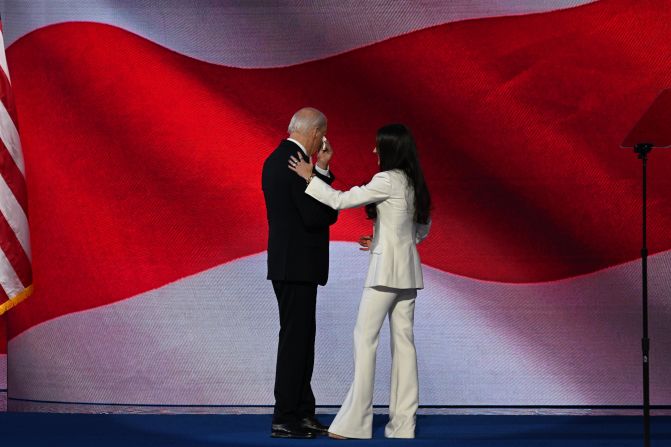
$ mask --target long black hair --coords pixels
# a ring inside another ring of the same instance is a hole
[[[414,190],[415,200],[415,210],[414,221],[423,224],[427,224],[429,220],[431,203],[430,196],[419,161],[415,141],[410,131],[404,124],[388,124],[377,130],[376,146],[380,161],[380,171],[386,171],[396,169],[403,171]],[[366,205],[367,216],[372,219],[377,218],[376,203]]]

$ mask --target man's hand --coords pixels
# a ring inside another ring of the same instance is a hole
[[[329,166],[330,161],[333,155],[333,150],[331,146],[329,141],[324,137],[322,147],[318,150],[317,157],[317,166],[322,169],[327,170]]]
[[[358,241],[361,247],[359,249],[362,251],[369,251],[372,243],[373,235],[362,235]]]

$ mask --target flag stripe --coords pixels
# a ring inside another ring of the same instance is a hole
[[[0,140],[0,173],[9,188],[13,194],[17,202],[26,216],[28,215],[27,188],[25,179],[3,142]]]
[[[0,251],[0,284],[8,296],[12,298],[23,290],[31,282],[30,271],[26,275],[25,264],[16,266],[12,259],[16,260],[20,255],[8,241],[7,228],[5,219],[0,217],[0,248],[3,248]],[[22,271],[23,279],[19,275],[19,271]],[[9,255],[7,254],[9,249]]]
[[[18,133],[18,130],[8,111],[3,104],[0,107],[0,138],[5,145],[14,161],[22,174],[25,175],[25,168],[21,145]]]
[[[0,66],[3,72],[7,74],[7,78],[9,79],[9,72],[7,63],[6,56],[4,49],[5,48],[4,41],[3,33],[1,27],[0,30]]]
[[[0,97],[1,101],[8,113],[17,129],[19,128],[14,99],[10,81],[7,72],[3,70],[0,70]]]
[[[10,289],[4,288],[10,297],[17,290],[21,290],[32,283],[32,275],[30,259],[27,254],[21,246],[14,232],[11,228],[4,216],[0,216],[0,247],[4,255],[7,260],[7,264],[10,265],[21,284],[21,286]],[[3,267],[0,272],[6,273],[7,269]]]
[[[14,240],[11,241],[13,245],[15,239],[17,246],[22,248],[28,260],[31,256],[29,229],[26,215],[9,187],[5,181],[4,176],[0,176],[0,212],[3,216],[8,227],[14,236]]]

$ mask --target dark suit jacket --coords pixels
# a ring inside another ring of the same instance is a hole
[[[301,151],[295,143],[284,139],[264,162],[262,177],[262,186],[265,199],[269,229],[268,248],[268,280],[313,282],[324,286],[328,278],[329,254],[329,226],[337,221],[338,212],[305,194],[306,181],[287,168],[289,157]],[[315,172],[320,178],[330,184],[334,178],[332,172],[329,178]]]

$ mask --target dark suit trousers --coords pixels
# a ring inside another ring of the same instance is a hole
[[[272,281],[279,307],[280,327],[274,393],[276,402],[274,410],[273,423],[283,423],[296,422],[305,417],[314,416],[315,410],[315,398],[310,384],[314,365],[314,351],[316,327],[316,303],[317,283]]]

